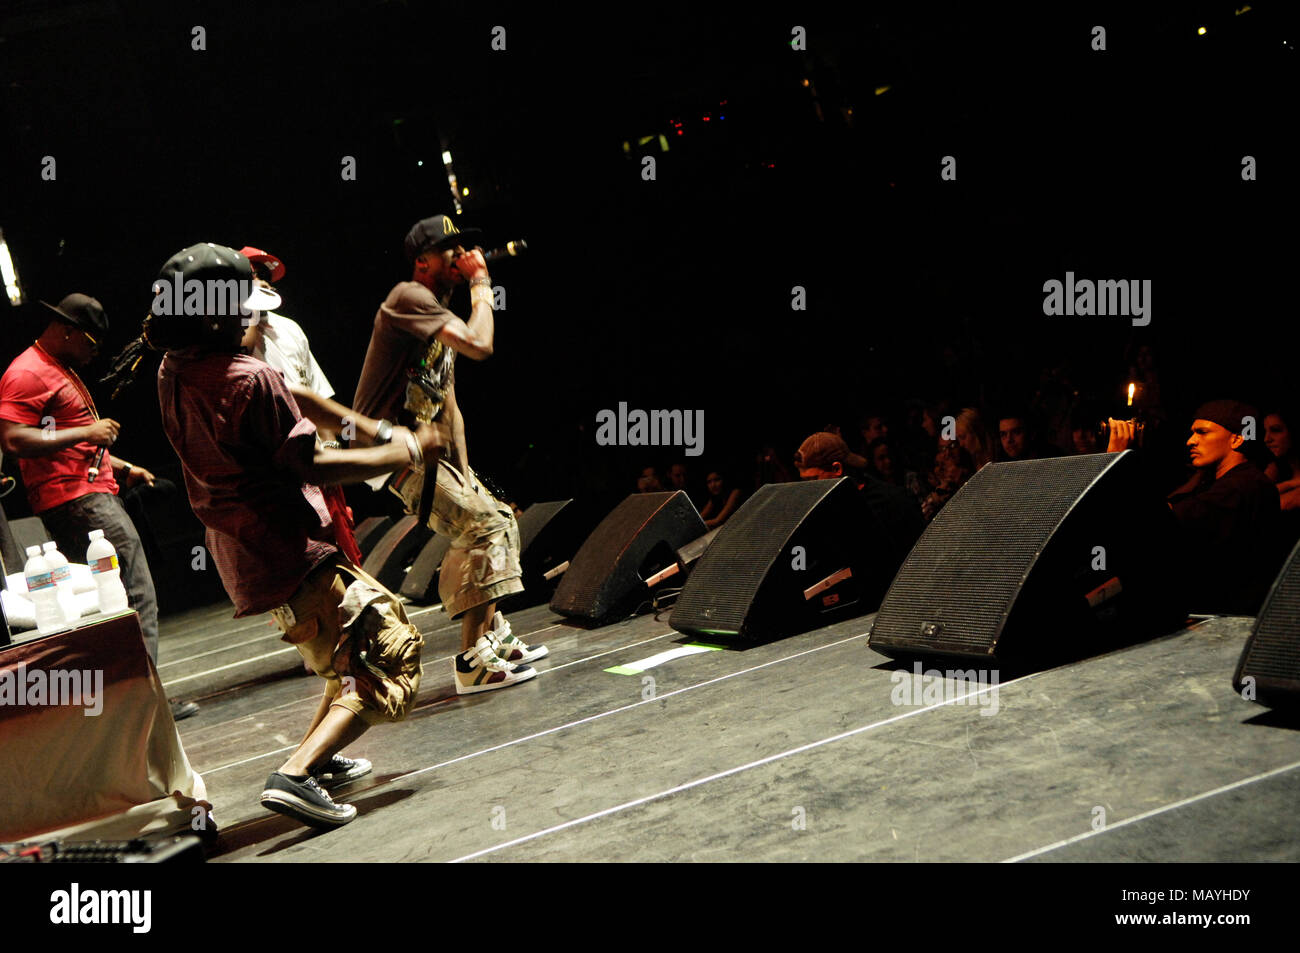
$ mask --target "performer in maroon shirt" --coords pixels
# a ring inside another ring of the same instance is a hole
[[[335,803],[320,785],[352,780],[370,771],[369,761],[346,759],[337,754],[375,722],[401,720],[414,702],[420,679],[419,654],[422,638],[391,593],[343,557],[332,543],[331,521],[319,486],[361,480],[410,467],[423,470],[448,442],[446,428],[426,425],[413,431],[354,414],[359,440],[377,445],[344,451],[316,446],[315,426],[301,414],[279,371],[240,352],[240,342],[253,300],[251,265],[238,251],[202,243],[181,251],[162,267],[144,337],[150,346],[167,352],[157,375],[164,429],[182,462],[192,509],[207,528],[207,544],[238,616],[270,612],[313,670],[327,681],[324,696],[300,746],[267,781],[261,804],[315,826],[339,826],[355,818],[355,807]],[[202,314],[179,314],[181,301],[165,287],[183,282],[185,311],[203,293]],[[237,284],[237,306],[222,288]]]

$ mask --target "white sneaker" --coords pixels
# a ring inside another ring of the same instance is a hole
[[[529,646],[523,640],[513,636],[510,625],[502,613],[498,610],[493,617],[492,630],[487,633],[499,657],[509,662],[517,664],[525,664],[547,656],[549,651],[545,645]]]
[[[496,653],[491,639],[486,635],[480,637],[474,647],[454,658],[454,678],[458,694],[469,694],[501,688],[533,678],[537,673],[535,669],[525,665],[516,665],[500,658]]]

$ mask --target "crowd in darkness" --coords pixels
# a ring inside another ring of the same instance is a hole
[[[1123,378],[1106,387],[1120,399],[1097,399],[1070,385],[1058,369],[1043,369],[1037,390],[978,406],[944,397],[886,400],[860,407],[846,407],[831,419],[807,417],[803,446],[761,446],[744,455],[732,448],[715,459],[752,460],[750,470],[677,460],[663,473],[648,464],[635,476],[636,491],[685,490],[711,527],[719,525],[764,484],[842,475],[864,487],[903,493],[928,524],[973,475],[989,464],[1117,450],[1110,430],[1124,431],[1124,421],[1134,421],[1133,436],[1122,444],[1139,454],[1147,478],[1166,495],[1173,510],[1182,518],[1181,502],[1215,483],[1214,467],[1194,467],[1194,422],[1209,404],[1167,405],[1162,379],[1150,346],[1136,347]],[[1266,590],[1282,561],[1300,539],[1300,446],[1293,434],[1300,417],[1273,394],[1207,394],[1213,385],[1179,380],[1176,390],[1244,409],[1245,425],[1231,430],[1242,434],[1239,478],[1246,472],[1261,474],[1276,489],[1277,509],[1268,501],[1250,537],[1238,538],[1234,552],[1264,550],[1255,561],[1249,603]],[[1221,537],[1243,529],[1221,522],[1214,531]]]

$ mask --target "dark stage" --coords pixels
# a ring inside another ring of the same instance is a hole
[[[459,631],[437,608],[415,609],[413,619],[425,637],[423,682],[416,708],[404,723],[373,729],[345,753],[372,759],[376,771],[336,794],[359,809],[358,821],[322,836],[256,803],[265,776],[288,756],[319,697],[318,686],[266,619],[232,621],[226,608],[212,608],[165,620],[159,670],[169,693],[199,699],[204,709],[178,725],[188,756],[207,784],[221,832],[211,861],[763,861],[1168,862],[1293,861],[1300,859],[1300,824],[1292,809],[1300,789],[1300,731],[1234,693],[1230,681],[1251,621],[1240,617],[1199,618],[1174,635],[996,685],[996,706],[967,697],[953,681],[942,701],[901,695],[895,664],[865,647],[870,615],[768,644],[682,656],[633,675],[606,672],[694,642],[648,615],[593,630],[580,629],[541,606],[514,615],[515,631],[552,649],[533,681],[485,696],[456,696],[449,671]]]

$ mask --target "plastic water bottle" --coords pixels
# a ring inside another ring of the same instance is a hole
[[[38,633],[43,635],[59,631],[67,626],[58,601],[58,592],[48,562],[42,555],[41,547],[34,545],[27,548],[26,552],[28,557],[25,567],[25,576],[28,593],[34,605]]]
[[[89,532],[90,545],[87,551],[86,561],[91,570],[97,585],[100,612],[106,614],[122,611],[128,608],[127,594],[120,578],[120,570],[116,551],[111,542],[105,538],[101,528]]]
[[[57,589],[59,605],[66,621],[70,624],[76,624],[81,618],[68,561],[64,555],[59,551],[55,542],[44,542],[44,557],[49,566]]]

